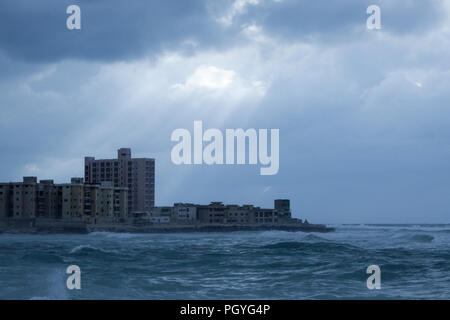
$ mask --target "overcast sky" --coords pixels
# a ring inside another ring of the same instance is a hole
[[[207,203],[214,201],[272,207],[275,198],[290,198],[294,216],[323,223],[391,223],[450,222],[450,1],[444,0],[155,0],[148,1],[75,0],[1,0],[0,5],[0,181],[20,181],[23,175],[34,175],[41,179],[53,178],[57,182],[66,182],[73,176],[83,176],[83,157],[112,158],[119,147],[132,147],[133,156],[156,158],[156,205],[167,205],[177,202]],[[256,128],[280,129],[280,167],[277,175],[261,176],[256,165],[174,166],[169,155],[175,143],[169,139],[173,130],[183,128],[193,131],[193,120],[202,120],[204,128]],[[65,9],[73,3],[81,7],[81,30],[67,30]],[[381,30],[368,30],[366,9],[371,3],[381,7]]]

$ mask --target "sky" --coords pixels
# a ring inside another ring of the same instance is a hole
[[[72,177],[83,176],[83,157],[114,158],[121,147],[130,147],[134,157],[156,158],[156,205],[170,205],[175,202],[207,203],[211,201],[272,207],[274,198],[290,198],[293,216],[321,223],[450,223],[450,1],[442,0],[185,0],[120,1],[108,0],[43,0],[37,1],[1,0],[0,8],[0,181],[21,181],[23,175],[66,182]],[[175,129],[184,128],[192,132],[194,120],[202,120],[204,129],[279,129],[280,165],[277,175],[260,175],[260,165],[175,165],[171,160],[171,151],[175,144],[170,138]],[[81,8],[81,30],[70,30],[66,27],[67,7],[75,4]],[[368,5],[378,5],[381,10],[381,29],[369,30],[366,26]]]

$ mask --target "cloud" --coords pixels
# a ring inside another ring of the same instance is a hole
[[[323,42],[347,42],[367,37],[366,20],[369,16],[366,13],[366,8],[370,5],[376,4],[380,6],[381,10],[383,32],[394,34],[410,34],[425,33],[434,28],[445,23],[446,16],[443,9],[446,1],[425,1],[403,0],[394,1],[384,0],[364,0],[360,1],[348,0],[318,0],[314,1],[302,0],[273,1],[267,0],[252,6],[246,6],[246,10],[235,16],[233,23],[239,25],[251,23],[251,24],[262,25],[268,34],[281,38]]]
[[[32,163],[28,164],[27,163],[24,167],[24,174],[27,175],[35,175],[39,174],[40,170],[38,166],[36,164]]]
[[[66,7],[75,3],[67,0],[58,1],[48,0],[35,1],[21,0],[5,0],[0,2],[0,50],[10,58],[31,62],[53,62],[68,59],[80,59],[96,61],[116,61],[141,58],[145,56],[155,57],[166,51],[179,51],[188,55],[204,49],[221,49],[242,45],[246,39],[242,35],[242,26],[260,26],[271,37],[308,41],[331,42],[347,42],[367,37],[365,25],[367,5],[373,4],[373,0],[320,0],[316,1],[294,0],[275,1],[271,0],[209,0],[173,1],[160,0],[148,1],[132,0],[126,1],[112,0],[80,0],[75,2],[82,10],[82,30],[67,30],[65,22],[67,18]],[[423,1],[404,0],[392,1],[378,0],[382,13],[382,32],[397,34],[425,33],[445,23],[445,0]]]
[[[189,88],[202,87],[206,88],[215,89],[225,88],[229,86],[233,81],[237,74],[232,70],[226,70],[218,68],[214,66],[199,66],[194,72],[187,80],[185,84],[177,84],[173,86],[176,88]]]
[[[192,50],[191,44],[196,43],[208,46],[220,43],[224,37],[218,35],[220,28],[219,24],[210,22],[208,12],[208,0],[178,1],[157,0],[151,1],[130,0],[125,2],[116,0],[76,1],[64,0],[60,1],[46,0],[37,1],[17,0],[5,0],[0,3],[0,48],[11,57],[25,61],[42,62],[57,61],[70,58],[104,61],[141,57],[148,54],[157,54],[169,48],[175,47],[181,50]],[[74,3],[81,7],[82,30],[67,30],[66,25],[66,8]]]
[[[247,6],[254,5],[258,5],[260,2],[260,0],[235,0],[231,6],[227,11],[226,15],[222,16],[216,20],[226,26],[230,26],[233,22],[233,20],[236,16],[245,12]]]

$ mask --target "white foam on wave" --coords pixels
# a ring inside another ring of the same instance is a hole
[[[126,239],[130,239],[139,237],[139,235],[138,234],[128,233],[108,232],[102,231],[97,231],[89,233],[89,235],[96,237],[100,236],[101,237],[111,238]]]
[[[70,254],[73,254],[83,250],[87,249],[104,252],[105,253],[116,253],[113,251],[109,251],[102,248],[96,247],[88,244],[86,245],[79,245],[73,248],[70,252]]]

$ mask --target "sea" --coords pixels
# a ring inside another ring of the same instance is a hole
[[[329,233],[311,233],[274,231],[137,234],[100,232],[85,234],[0,234],[0,299],[450,299],[450,225],[334,225],[337,231]],[[367,268],[373,265],[379,266],[380,289],[369,289]],[[69,289],[67,283],[72,274],[66,274],[68,266],[79,266],[79,289]]]

